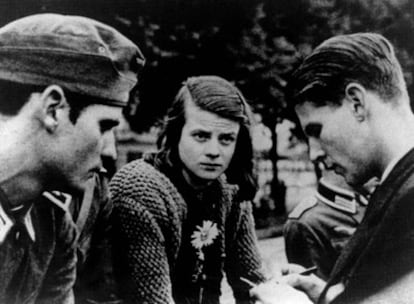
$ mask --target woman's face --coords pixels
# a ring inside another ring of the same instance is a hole
[[[211,181],[217,178],[228,168],[233,156],[240,128],[239,123],[219,116],[213,113],[201,109],[192,102],[187,102],[185,106],[185,113],[186,121],[182,129],[180,140],[178,146],[178,154],[184,166],[183,173],[186,180],[195,187],[202,186]]]

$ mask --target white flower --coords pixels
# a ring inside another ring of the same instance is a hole
[[[203,221],[203,222],[202,226],[197,226],[197,230],[193,232],[192,237],[191,235],[192,240],[191,243],[194,248],[199,249],[212,244],[214,240],[218,235],[219,234],[219,230],[217,229],[217,225],[211,221]]]

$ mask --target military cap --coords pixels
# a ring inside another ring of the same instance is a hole
[[[102,104],[125,106],[129,98],[129,93],[138,81],[137,73],[144,64],[145,60],[139,48],[130,40],[113,28],[95,20],[85,17],[54,14],[39,14],[25,17],[12,22],[0,28],[0,79],[26,84],[37,85],[45,85],[56,84],[72,92],[98,98]]]

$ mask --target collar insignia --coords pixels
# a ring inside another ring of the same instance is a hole
[[[10,218],[4,210],[1,204],[0,205],[0,244],[2,244],[3,243],[12,227],[15,225],[14,221]],[[35,241],[35,232],[32,221],[31,214],[31,206],[24,217],[23,221],[28,233],[28,234],[32,241]]]
[[[319,200],[333,208],[347,212],[353,214],[357,213],[357,204],[366,205],[368,201],[360,195],[348,190],[330,184],[322,179],[318,185],[318,191],[316,195]]]

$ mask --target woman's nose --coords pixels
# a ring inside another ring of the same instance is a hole
[[[218,157],[220,153],[220,149],[219,144],[217,140],[210,140],[207,144],[205,150],[206,148],[205,152],[207,156],[214,158]]]

